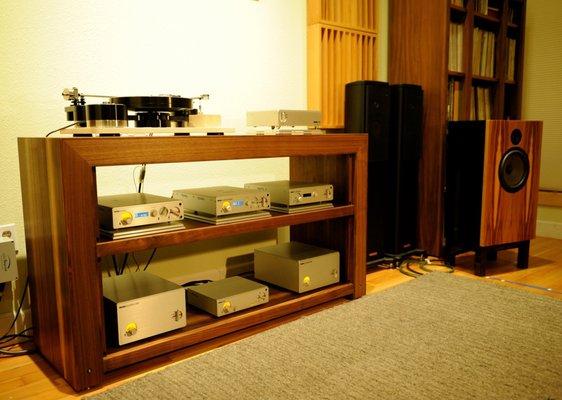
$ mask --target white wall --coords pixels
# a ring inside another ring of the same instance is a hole
[[[540,185],[541,189],[562,191],[562,47],[562,2],[558,0],[533,0],[527,2],[527,9],[525,37],[525,55],[522,115],[524,119],[544,120],[541,162],[541,174]],[[540,206],[538,211],[537,232],[538,236],[562,238],[562,208]]]
[[[168,93],[192,96],[210,92],[211,98],[204,110],[223,114],[223,125],[244,131],[246,110],[279,107],[303,108],[306,102],[305,0],[278,0],[256,1],[249,0],[163,1],[91,1],[79,2],[67,0],[54,2],[33,1],[4,3],[0,21],[0,37],[3,51],[0,60],[1,93],[0,147],[3,151],[0,187],[0,223],[16,222],[20,230],[18,247],[23,248],[22,216],[16,141],[17,136],[39,136],[65,124],[61,89],[74,85],[86,93],[120,95],[153,95]],[[104,193],[123,191],[120,185],[113,186],[102,179],[100,190]],[[278,173],[283,163],[276,162],[269,168],[270,163],[260,164],[268,173]],[[214,183],[221,181],[221,175],[230,172],[223,168],[221,174],[209,174]],[[200,171],[210,168],[206,166],[197,170],[197,181],[204,180]],[[157,182],[148,180],[147,190]],[[128,174],[126,183],[133,182]]]
[[[25,255],[23,223],[16,138],[22,136],[40,136],[66,124],[64,110],[66,103],[61,96],[62,88],[76,86],[84,93],[118,95],[155,95],[167,93],[189,97],[209,92],[211,98],[204,107],[205,112],[222,114],[223,126],[236,128],[239,133],[245,131],[245,111],[253,109],[286,108],[304,108],[306,104],[306,0],[213,0],[111,1],[107,0],[77,1],[3,1],[0,16],[0,103],[2,108],[0,112],[0,224],[13,222],[17,224],[18,247],[21,255]],[[239,184],[254,180],[282,179],[288,176],[287,159],[149,166],[144,191],[170,196],[172,188],[221,184]],[[99,171],[99,194],[122,193],[134,191],[132,166]],[[251,241],[272,240],[271,231],[259,237],[244,238]],[[238,244],[232,243],[237,252],[242,251]],[[7,311],[4,303],[0,313]]]

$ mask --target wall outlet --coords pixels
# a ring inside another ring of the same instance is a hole
[[[9,240],[11,240],[15,243],[16,242],[15,233],[16,235],[15,228],[15,224],[11,223],[13,224],[10,224],[0,225],[0,238],[5,238]]]
[[[18,273],[16,255],[15,249],[14,242],[9,239],[5,237],[0,237],[0,282],[6,282],[13,281],[18,279]]]

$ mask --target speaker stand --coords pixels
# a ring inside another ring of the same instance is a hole
[[[493,262],[497,260],[497,251],[502,250],[516,248],[518,249],[517,262],[517,267],[521,269],[528,268],[530,240],[524,241],[485,247],[478,246],[475,250],[475,256],[474,267],[475,275],[480,276],[485,276],[486,270],[486,266],[489,262]],[[448,254],[446,258],[447,262],[451,265],[455,265],[455,257],[459,254],[470,250],[468,249],[465,250]]]

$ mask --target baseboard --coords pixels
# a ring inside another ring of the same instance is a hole
[[[536,235],[542,237],[546,237],[553,238],[562,239],[562,223],[549,221],[545,221],[537,220],[537,226]]]

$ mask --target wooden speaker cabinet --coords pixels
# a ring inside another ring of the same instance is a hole
[[[486,261],[495,259],[498,250],[515,247],[519,249],[517,266],[525,269],[528,264],[529,240],[535,237],[542,129],[542,121],[490,120],[449,122],[446,144],[445,236],[445,247],[448,260],[453,264],[456,255],[468,251],[476,251],[475,270],[476,275],[484,275]]]

